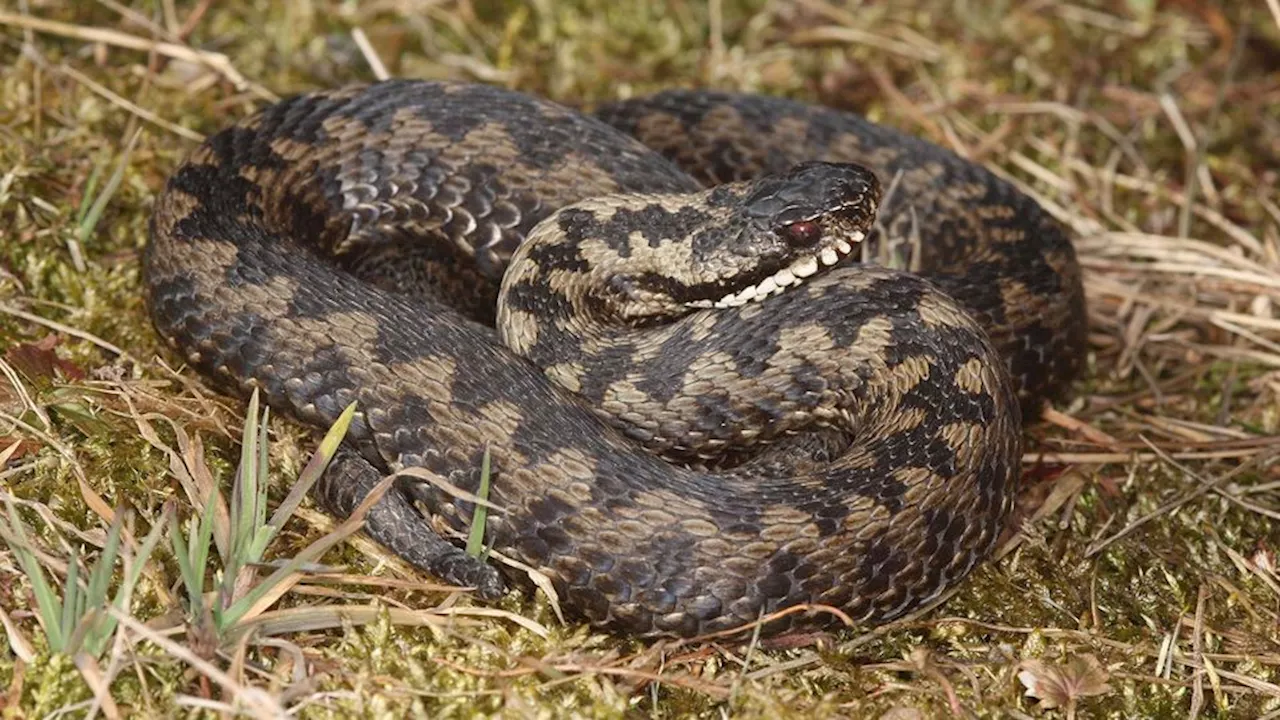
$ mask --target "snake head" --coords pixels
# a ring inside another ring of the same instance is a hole
[[[663,267],[636,273],[620,272],[610,283],[634,303],[629,316],[670,314],[675,308],[700,309],[724,309],[737,307],[781,293],[839,264],[872,229],[882,188],[874,173],[859,164],[805,161],[780,174],[766,175],[751,181],[723,185],[706,192],[698,199],[706,218],[691,225],[685,253],[672,252]]]
[[[882,189],[872,170],[850,163],[804,162],[783,172],[692,193],[663,195],[619,194],[587,199],[569,206],[538,226],[512,258],[512,268],[504,280],[502,305],[510,300],[529,307],[556,308],[565,323],[599,322],[637,326],[675,318],[698,309],[731,309],[784,292],[837,265],[872,229]],[[552,303],[545,299],[558,296],[565,300]]]
[[[742,202],[742,214],[748,220],[741,234],[739,252],[746,250],[754,254],[757,263],[734,268],[734,273],[720,276],[733,291],[718,297],[698,298],[693,304],[704,305],[709,301],[713,307],[734,307],[781,292],[836,264],[866,237],[874,222],[881,193],[879,181],[869,169],[856,164],[818,162],[799,163],[784,174],[764,176],[747,185],[751,189]]]

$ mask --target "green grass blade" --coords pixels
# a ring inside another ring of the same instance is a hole
[[[328,430],[324,438],[303,469],[287,496],[277,508],[267,526],[271,530],[266,536],[259,539],[263,546],[255,549],[260,558],[264,552],[266,546],[297,508],[316,481],[320,478],[335,454],[353,419],[357,403],[353,402],[345,408],[343,412]]]
[[[188,548],[180,527],[175,527],[170,536],[171,545],[184,587],[187,589],[190,603],[194,606],[198,601],[199,594],[194,591],[199,581],[196,577],[190,561]]]
[[[171,512],[166,511],[152,528],[131,560],[125,563],[125,572],[120,585],[110,604],[126,614],[131,605],[134,590],[151,556],[163,537],[165,528],[169,523]],[[83,643],[86,650],[96,658],[101,657],[109,645],[111,637],[115,632],[119,621],[110,613],[97,611],[96,606],[92,612],[95,617],[91,619],[92,625]]]
[[[90,607],[75,616],[76,620],[75,624],[67,629],[67,638],[63,652],[67,655],[74,656],[87,651],[96,658],[101,654],[92,649],[100,647],[102,643],[98,638],[100,627],[105,614],[100,607]]]
[[[191,553],[190,559],[193,567],[199,571],[197,590],[203,595],[204,590],[204,568],[206,568],[214,546],[213,539],[214,522],[213,515],[217,500],[216,496],[211,495],[207,502],[204,513],[197,524],[195,541],[190,549]]]
[[[264,596],[290,575],[298,571],[307,564],[317,559],[332,547],[357,532],[363,525],[363,520],[368,508],[385,489],[386,485],[380,485],[373,490],[348,518],[335,529],[306,547],[294,557],[285,562],[227,609],[222,616],[223,623],[219,627],[231,628]]]
[[[258,561],[262,558],[269,543],[299,505],[309,490],[322,475],[334,456],[354,417],[357,404],[351,403],[331,426],[316,451],[311,457],[286,498],[276,510],[267,524],[259,526],[251,548],[253,557]],[[224,609],[219,618],[219,627],[230,628],[263,597],[279,583],[324,552],[334,541],[319,541],[285,563],[241,597]],[[262,445],[265,457],[265,434]],[[265,495],[262,500],[262,508],[266,505]]]
[[[257,460],[257,471],[255,477],[255,486],[252,531],[249,535],[250,541],[246,548],[249,555],[247,562],[259,562],[266,545],[259,552],[258,541],[266,521],[268,482],[269,441],[268,434],[268,427],[270,408],[264,407],[259,429],[259,435],[256,448]]]
[[[159,544],[164,534],[165,529],[172,519],[170,513],[163,513],[158,522],[154,525],[137,552],[132,565],[122,581],[121,589],[131,592],[140,578],[141,574],[154,551]],[[120,599],[120,593],[117,593],[116,600]]]
[[[61,652],[65,646],[65,639],[60,622],[62,611],[62,604],[46,577],[31,547],[31,543],[11,498],[6,498],[7,511],[9,520],[7,529],[0,533],[15,555],[31,583],[38,610],[43,621],[50,648],[56,652]]]
[[[230,603],[242,568],[251,561],[250,552],[255,531],[253,526],[255,501],[258,494],[259,479],[258,474],[259,393],[255,387],[250,397],[242,434],[239,464],[232,484],[230,502],[231,543],[223,563],[219,604],[224,605]]]
[[[231,547],[243,552],[252,533],[252,508],[246,506],[246,499],[255,497],[257,493],[258,474],[257,469],[257,446],[259,411],[259,394],[255,387],[251,397],[243,429],[241,453],[239,467],[232,489],[232,500],[235,541]]]
[[[205,513],[193,518],[194,527],[192,543],[189,547],[181,526],[175,519],[173,532],[169,535],[182,580],[187,591],[191,617],[198,617],[204,613],[204,590],[205,566],[209,553],[212,535],[212,511],[216,497],[211,494],[207,502]],[[176,511],[171,505],[170,510],[176,518]]]
[[[120,549],[124,512],[117,512],[109,528],[101,554],[89,576],[85,599],[89,608],[106,605],[108,587]]]
[[[473,513],[473,520],[469,529],[466,552],[478,558],[483,550],[484,533],[487,520],[487,507],[481,503],[477,503]],[[477,496],[483,500],[488,500],[491,463],[490,456],[490,448],[486,445],[482,460],[480,481]]]
[[[79,579],[80,559],[79,552],[72,545],[67,564],[68,568],[64,587],[61,612],[59,620],[62,636],[68,641],[62,651],[72,655],[76,649],[71,646],[71,641],[77,622],[83,611],[84,603],[84,595],[81,591],[78,584]]]
[[[104,166],[101,162],[94,165],[88,178],[86,184],[77,213],[77,224],[83,228],[86,223],[87,216],[95,197],[95,193],[103,171]]]
[[[128,166],[130,157],[141,133],[136,132],[129,137],[111,175],[102,189],[87,210],[81,216],[78,229],[78,238],[81,243],[85,243],[97,225],[100,219],[123,180]],[[86,192],[86,200],[92,193]]]

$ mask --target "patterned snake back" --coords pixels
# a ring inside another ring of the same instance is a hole
[[[801,602],[829,605],[867,623],[893,619],[941,594],[987,556],[1012,506],[1020,466],[1022,417],[1063,393],[1082,365],[1085,319],[1079,270],[1067,234],[1033,202],[985,170],[936,146],[869,123],[858,116],[774,98],[702,91],[675,91],[605,106],[593,118],[535,97],[482,85],[398,80],[291,97],[207,139],[173,175],[157,202],[144,264],[149,307],[158,332],[210,381],[233,393],[258,388],[268,403],[304,423],[326,428],[354,400],[358,411],[343,448],[314,492],[326,510],[346,515],[386,473],[417,466],[444,483],[404,478],[367,515],[367,533],[427,572],[495,599],[525,576],[466,556],[457,540],[469,526],[473,506],[442,487],[476,491],[484,452],[490,452],[492,481],[486,540],[494,550],[550,576],[566,611],[592,624],[626,634],[687,636],[736,626]],[[912,273],[858,261],[862,247],[903,238],[918,240]],[[821,613],[786,615],[765,627],[767,633],[831,620]]]

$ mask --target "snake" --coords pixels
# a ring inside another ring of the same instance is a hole
[[[213,389],[240,397],[257,392],[268,406],[318,434],[355,404],[347,434],[310,494],[327,513],[348,518],[375,487],[387,488],[364,516],[363,532],[413,567],[493,602],[517,588],[550,590],[566,619],[630,638],[693,637],[751,626],[768,636],[843,623],[887,623],[940,598],[988,559],[1011,517],[1022,468],[1024,430],[1045,405],[1066,397],[1084,362],[1086,311],[1080,270],[1068,230],[1026,192],[951,150],[854,112],[779,96],[705,88],[671,88],[582,108],[496,85],[451,80],[389,79],[296,93],[221,128],[188,153],[157,194],[141,261],[147,308],[158,337]],[[484,555],[466,550],[477,503],[485,503]]]

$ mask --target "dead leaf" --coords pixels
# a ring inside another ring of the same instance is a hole
[[[0,436],[0,469],[4,469],[11,461],[16,461],[37,452],[42,446],[39,442],[30,438],[15,436]]]
[[[1107,683],[1108,675],[1094,655],[1074,656],[1063,666],[1038,660],[1026,660],[1021,663],[1018,678],[1027,689],[1025,694],[1038,699],[1043,707],[1051,709],[1061,707],[1073,709],[1080,698],[1105,694],[1111,690]]]
[[[59,375],[76,380],[82,380],[87,374],[74,363],[59,358],[54,349],[59,343],[57,335],[49,334],[36,343],[19,343],[5,352],[5,358],[21,373],[29,379],[57,379]]]

